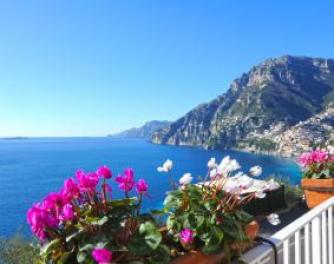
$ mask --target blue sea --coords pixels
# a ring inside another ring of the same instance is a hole
[[[29,229],[26,223],[26,212],[33,203],[38,201],[51,191],[58,191],[66,178],[73,176],[75,171],[80,168],[86,171],[94,171],[101,165],[106,165],[110,167],[115,175],[122,172],[125,168],[130,167],[134,169],[136,178],[144,178],[149,184],[149,195],[145,202],[145,208],[160,208],[166,192],[169,188],[169,182],[166,175],[157,172],[157,167],[169,158],[174,162],[173,176],[176,180],[186,172],[191,172],[194,177],[205,176],[207,169],[206,165],[209,158],[214,157],[219,160],[226,155],[236,158],[246,172],[251,166],[258,165],[263,167],[263,178],[273,174],[287,179],[294,184],[299,184],[301,173],[298,166],[292,160],[264,155],[259,155],[233,151],[220,151],[206,150],[199,148],[153,145],[143,140],[127,139],[95,138],[32,138],[30,139],[14,139],[0,140],[0,236],[9,236],[15,234],[19,229],[25,234],[30,234]],[[113,196],[118,198],[121,194],[118,190],[117,185],[113,183]]]

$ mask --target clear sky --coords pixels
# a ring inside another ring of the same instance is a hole
[[[233,0],[227,1],[197,0],[117,0],[94,1],[72,0],[55,1],[41,0],[0,0],[0,136],[102,136],[155,119],[175,120],[200,103],[208,101],[225,92],[231,81],[254,65],[269,57],[274,57],[286,54],[326,57],[334,57],[334,1],[310,0]]]

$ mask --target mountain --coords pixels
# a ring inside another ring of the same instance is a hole
[[[165,129],[170,125],[170,121],[159,121],[155,120],[146,123],[141,127],[136,128],[132,128],[116,134],[111,135],[107,135],[110,137],[121,138],[138,138],[151,139],[152,136],[154,132],[159,131],[157,130]]]
[[[273,138],[265,135],[270,135],[275,132],[283,133],[299,123],[307,120],[321,113],[334,106],[334,60],[330,59],[291,56],[287,55],[277,58],[269,59],[254,67],[248,72],[233,81],[226,93],[208,103],[200,105],[189,112],[184,116],[172,123],[168,128],[154,133],[152,139],[152,143],[178,145],[203,146],[207,148],[224,149],[233,148],[249,150],[274,152],[278,151],[279,146]],[[323,140],[328,141],[329,137]]]

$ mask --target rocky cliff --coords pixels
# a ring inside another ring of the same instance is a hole
[[[236,148],[257,151],[277,151],[280,147],[272,137],[263,135],[279,134],[284,133],[298,124],[326,111],[334,104],[334,60],[330,59],[286,56],[273,59],[269,59],[254,67],[237,79],[233,81],[226,93],[208,103],[200,105],[164,129],[154,133],[152,137],[152,143],[163,144],[199,146],[222,149],[231,148]]]

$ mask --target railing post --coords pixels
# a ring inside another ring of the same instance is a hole
[[[310,264],[310,225],[308,222],[305,226],[304,231],[304,242],[305,242],[304,246],[304,250],[305,264]]]
[[[300,238],[300,231],[298,230],[295,234],[295,264],[301,264],[301,255]]]
[[[333,206],[330,206],[328,209],[328,246],[329,264],[333,264],[334,260],[334,257],[333,250],[334,252],[333,241]]]
[[[312,220],[312,263],[315,264],[321,264],[321,235],[320,217],[318,216]]]
[[[327,248],[328,244],[327,235],[327,218],[326,213],[327,215],[327,210],[321,213],[321,229],[322,235],[321,233],[322,241],[322,263],[320,264],[327,264]]]
[[[283,243],[283,263],[285,264],[289,264],[290,257],[289,254],[289,238],[288,238],[284,240]]]

